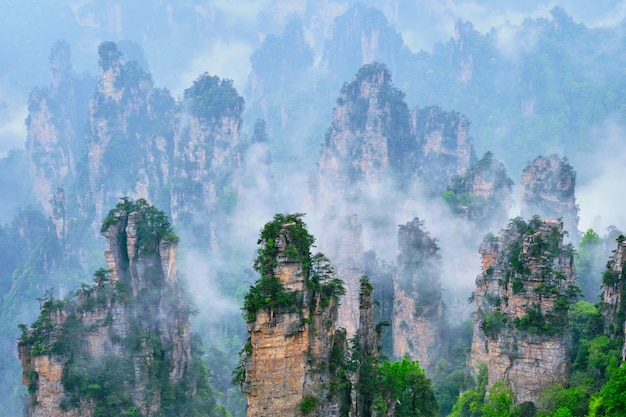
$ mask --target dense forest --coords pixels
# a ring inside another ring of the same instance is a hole
[[[35,415],[55,403],[64,414],[93,408],[94,415],[245,415],[255,385],[245,378],[251,360],[263,360],[251,329],[282,328],[288,341],[295,333],[311,335],[304,350],[322,355],[323,370],[306,362],[305,389],[293,403],[300,415],[358,415],[525,416],[624,416],[625,367],[624,223],[618,179],[624,165],[626,98],[623,4],[608,0],[591,7],[583,2],[505,6],[497,2],[420,2],[410,5],[394,0],[332,1],[177,2],[96,0],[5,2],[0,8],[2,62],[0,69],[0,231],[0,415]],[[63,399],[40,396],[51,377],[43,371],[45,360],[62,366]],[[112,356],[93,364],[92,334],[105,334]],[[279,271],[297,262],[304,289],[294,290]],[[177,273],[161,272],[170,261],[164,243],[176,246]],[[559,359],[552,364],[528,365],[542,349]],[[174,356],[187,351],[189,373],[179,372]],[[175,311],[176,324],[148,320]],[[115,236],[109,231],[118,223],[136,225]],[[136,359],[140,355],[151,358],[144,374]],[[506,365],[511,371],[501,378],[497,370]],[[276,319],[296,323],[281,328]]]

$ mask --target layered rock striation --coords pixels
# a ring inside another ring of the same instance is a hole
[[[397,271],[394,281],[394,304],[392,328],[393,334],[393,355],[399,358],[407,356],[411,359],[418,359],[425,370],[430,371],[439,357],[445,352],[446,347],[442,332],[444,328],[444,305],[442,300],[441,283],[442,268],[438,245],[425,229],[423,221],[416,218],[398,228],[398,244],[400,252],[397,263]]]
[[[84,285],[70,298],[61,301],[48,294],[41,301],[41,315],[29,330],[22,325],[22,336],[18,343],[19,355],[22,361],[24,382],[28,387],[28,415],[34,417],[117,415],[192,415],[195,401],[210,415],[212,407],[207,400],[205,373],[196,359],[189,330],[189,307],[176,271],[175,253],[178,240],[164,214],[142,200],[135,202],[125,199],[110,212],[102,227],[106,242],[107,269],[96,271],[93,285]]]
[[[435,107],[416,109],[411,113],[404,101],[404,94],[393,86],[390,72],[384,64],[374,63],[362,66],[352,82],[344,85],[339,96],[318,164],[314,193],[319,207],[324,210],[343,207],[347,204],[359,203],[375,197],[371,195],[377,187],[387,187],[409,189],[419,182],[431,192],[439,196],[453,176],[464,174],[470,167],[474,157],[468,131],[469,125],[466,118],[455,112],[447,112]]]
[[[312,412],[316,415],[325,416],[335,415],[340,406],[341,398],[331,391],[333,362],[344,358],[331,358],[335,350],[343,350],[346,342],[344,333],[337,328],[338,298],[342,291],[341,281],[333,277],[333,272],[327,260],[321,255],[311,256],[309,250],[314,238],[306,231],[304,223],[298,215],[277,216],[274,221],[266,225],[261,235],[261,247],[255,266],[262,276],[246,295],[244,309],[250,337],[244,349],[242,366],[239,371],[240,382],[248,402],[248,416],[301,415]]]
[[[568,234],[568,240],[577,245],[580,239],[578,229],[578,208],[575,197],[576,173],[568,162],[566,158],[560,158],[555,154],[546,157],[539,156],[524,168],[520,185],[520,195],[521,217],[528,218],[537,215],[543,218],[562,218],[564,229]]]
[[[195,244],[219,246],[228,217],[241,194],[241,161],[245,146],[241,139],[243,100],[232,86],[232,82],[203,74],[186,90],[178,106],[168,90],[155,87],[151,76],[135,60],[126,60],[115,42],[104,42],[99,47],[98,75],[93,96],[85,97],[75,91],[89,91],[83,80],[71,71],[69,45],[57,43],[51,53],[52,82],[49,88],[34,90],[30,97],[27,146],[35,193],[45,212],[53,217],[59,238],[69,235],[95,235],[107,207],[115,205],[120,196],[148,199],[166,210],[184,233],[188,232]],[[67,208],[60,217],[59,207]]]
[[[444,200],[456,214],[473,224],[480,230],[496,230],[506,223],[511,205],[512,181],[508,176],[502,163],[494,159],[492,152],[487,152],[480,160],[473,164],[469,170],[464,174],[453,178],[446,187],[446,191],[442,195]]]
[[[601,299],[604,306],[603,313],[605,321],[605,332],[612,338],[623,341],[622,354],[622,359],[626,361],[626,278],[625,274],[626,260],[626,240],[622,234],[617,238],[617,247],[614,251],[612,256],[607,263],[607,267],[603,274],[603,291]]]
[[[563,245],[563,226],[561,221],[540,219],[536,217],[527,223],[520,218],[513,220],[498,236],[488,235],[481,245],[482,273],[477,277],[475,299],[476,310],[473,317],[474,331],[469,363],[472,369],[476,369],[482,364],[487,365],[489,386],[503,379],[516,396],[519,402],[537,401],[543,389],[554,381],[567,376],[568,366],[567,348],[568,338],[566,317],[569,306],[579,295],[579,290],[576,286],[572,247]]]
[[[261,231],[261,248],[254,267],[262,275],[244,298],[244,314],[248,324],[249,339],[242,352],[241,364],[236,377],[248,400],[248,416],[301,415],[333,416],[362,415],[371,408],[372,394],[364,395],[359,380],[365,375],[372,372],[379,360],[380,330],[375,321],[373,287],[366,277],[361,277],[358,284],[358,324],[353,338],[349,342],[345,329],[338,327],[339,297],[344,292],[342,279],[336,278],[328,260],[321,254],[311,255],[309,251],[314,238],[307,232],[299,214],[293,215],[278,215]],[[369,367],[361,373],[361,368],[366,362]]]

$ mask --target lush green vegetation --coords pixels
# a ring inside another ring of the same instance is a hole
[[[489,392],[486,392],[487,376],[487,368],[481,368],[478,373],[476,386],[460,395],[449,417],[484,417],[488,416],[525,417],[563,417],[620,416],[623,411],[622,396],[618,394],[624,387],[624,365],[619,366],[621,354],[621,341],[610,338],[603,334],[603,319],[597,306],[585,301],[579,301],[569,308],[567,316],[568,320],[567,327],[571,334],[569,355],[571,363],[570,374],[567,379],[556,382],[542,393],[541,399],[535,404],[526,403],[517,405],[510,391],[501,383],[494,384]],[[539,320],[534,325],[541,326],[543,322]]]
[[[172,227],[166,214],[150,204],[144,199],[132,200],[124,196],[114,209],[110,210],[103,222],[101,228],[102,233],[107,232],[110,227],[122,223],[122,232],[128,220],[128,216],[132,213],[136,213],[136,221],[138,244],[139,248],[146,252],[155,252],[159,243],[163,240],[176,244],[179,240]]]
[[[193,82],[192,87],[185,90],[183,95],[184,103],[188,104],[191,111],[195,116],[204,118],[208,120],[219,120],[224,116],[240,118],[244,107],[244,100],[237,92],[232,84],[232,80],[221,79],[216,76],[211,76],[207,73],[203,73]]]
[[[201,340],[193,334],[190,341],[191,357],[183,371],[183,376],[174,383],[172,379],[176,351],[171,334],[162,330],[174,325],[176,334],[184,335],[191,309],[182,283],[172,286],[162,280],[152,279],[149,290],[141,289],[134,297],[129,290],[130,283],[110,280],[110,270],[101,268],[95,272],[93,285],[84,284],[63,301],[54,297],[54,290],[46,291],[45,296],[38,299],[41,309],[39,318],[28,328],[24,325],[19,326],[22,333],[19,343],[21,347],[29,348],[31,356],[54,355],[64,363],[61,381],[63,387],[62,410],[68,411],[84,405],[86,399],[94,405],[94,416],[102,417],[111,415],[142,416],[135,397],[137,389],[142,390],[148,402],[152,401],[159,406],[158,416],[228,416],[226,410],[216,403],[216,394],[208,383],[208,371],[202,359]],[[165,215],[144,200],[132,201],[125,197],[108,215],[103,225],[103,230],[121,222],[125,225],[131,213],[137,217],[137,245],[144,251],[151,249],[163,239],[178,241]],[[93,344],[93,332],[109,326],[106,343],[113,343],[115,351],[96,358],[86,349],[88,340]],[[33,401],[38,387],[38,376],[34,369],[28,369],[25,374],[29,382],[29,392]],[[102,313],[106,313],[103,317],[86,325],[83,319],[93,317],[97,317]],[[150,276],[151,270],[147,267],[142,273]],[[118,243],[126,246],[126,239],[121,239]],[[125,331],[115,330],[121,325]],[[116,312],[118,317],[114,319],[112,311]],[[165,317],[158,311],[166,311]],[[143,255],[158,255],[147,252]]]
[[[429,380],[420,367],[418,361],[412,361],[405,357],[401,361],[395,362],[384,361],[378,368],[379,377],[378,391],[374,397],[373,407],[377,415],[385,415],[390,412],[395,416],[430,416],[434,417],[438,415],[439,408]]]
[[[315,238],[307,231],[306,226],[302,219],[303,214],[277,214],[272,221],[267,223],[261,231],[258,242],[261,246],[258,250],[258,255],[254,263],[254,268],[261,276],[244,297],[244,318],[248,321],[254,321],[258,312],[266,309],[271,315],[283,311],[296,311],[302,307],[304,294],[286,291],[276,275],[275,270],[280,260],[300,263],[303,277],[310,299],[309,306],[314,310],[318,296],[322,307],[326,307],[332,298],[336,299],[344,293],[343,282],[339,279],[333,277],[333,270],[327,258],[321,253],[312,256],[311,251]]]
[[[501,196],[510,193],[513,182],[508,176],[503,164],[493,159],[493,153],[487,152],[481,159],[474,163],[464,175],[453,177],[442,195],[442,199],[447,203],[454,214],[468,218],[483,227],[505,221],[508,215],[508,207],[504,207]],[[478,181],[487,181],[492,183],[492,197],[488,199],[481,196],[471,196],[471,189]]]

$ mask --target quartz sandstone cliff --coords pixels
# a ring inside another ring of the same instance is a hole
[[[262,276],[246,295],[244,308],[248,321],[249,340],[243,352],[240,382],[248,401],[248,416],[301,415],[334,416],[347,415],[348,410],[361,410],[360,399],[357,393],[358,371],[346,371],[346,361],[352,361],[345,330],[338,327],[338,297],[341,293],[341,281],[333,276],[333,271],[326,259],[317,255],[310,257],[306,245],[302,246],[302,236],[308,236],[298,215],[279,216],[262,231],[260,255],[255,264]],[[372,285],[363,277],[359,282],[360,294],[358,300],[358,326],[356,333],[360,357],[378,356],[380,337],[375,324]],[[339,372],[339,368],[344,368],[345,373]]]
[[[604,306],[603,313],[605,321],[605,331],[610,337],[623,341],[622,354],[622,360],[626,360],[626,279],[625,275],[626,259],[626,240],[622,234],[617,238],[617,246],[607,264],[607,268],[603,275],[603,285],[602,302]]]
[[[33,90],[30,98],[27,147],[36,199],[55,223],[59,239],[71,234],[95,235],[106,208],[115,205],[120,195],[148,199],[167,211],[185,233],[188,229],[194,244],[218,246],[227,222],[226,215],[230,213],[241,193],[241,155],[245,148],[241,140],[243,101],[229,81],[203,74],[186,90],[179,107],[167,89],[156,88],[150,75],[135,61],[125,61],[115,42],[104,42],[99,47],[97,86],[92,97],[82,97],[92,87],[71,71],[69,46],[61,42],[54,46],[51,53],[51,87]]]
[[[248,416],[301,415],[307,397],[317,416],[335,415],[339,407],[339,399],[329,396],[330,378],[328,368],[331,352],[336,341],[338,304],[336,296],[332,296],[323,302],[324,290],[315,291],[311,285],[310,269],[305,264],[308,260],[294,256],[294,249],[298,244],[296,235],[302,231],[303,226],[299,219],[293,218],[294,222],[281,223],[279,231],[262,242],[263,250],[269,245],[272,259],[265,259],[272,267],[272,271],[265,270],[263,279],[275,282],[276,288],[273,294],[262,294],[270,298],[283,296],[291,299],[288,305],[269,305],[254,312],[248,323],[249,341],[245,349],[244,366],[245,377],[241,382],[248,401]],[[305,251],[304,258],[309,258],[308,247],[299,247]],[[262,261],[257,260],[257,267],[264,268]],[[254,296],[249,294],[249,302],[253,302]],[[258,283],[257,288],[264,288],[263,283]],[[319,282],[323,287],[327,282]]]
[[[177,277],[175,255],[177,243],[162,212],[156,211],[143,200],[133,203],[125,199],[109,215],[102,230],[106,240],[105,252],[108,270],[98,270],[93,286],[84,285],[75,295],[75,299],[57,300],[51,297],[43,299],[40,318],[29,331],[24,327],[18,346],[24,372],[24,382],[29,388],[28,415],[32,417],[93,416],[97,409],[105,408],[114,415],[134,410],[144,416],[157,416],[168,399],[170,386],[180,390],[178,394],[191,398],[196,393],[197,385],[193,375],[192,357],[187,306]]]
[[[527,223],[518,217],[496,237],[488,234],[480,248],[483,268],[476,281],[474,324],[474,333],[469,361],[470,368],[475,369],[481,364],[487,365],[489,386],[502,380],[510,387],[520,403],[527,401],[537,402],[544,388],[559,379],[566,377],[568,369],[566,316],[568,307],[578,296],[573,265],[573,251],[562,243],[562,222],[555,220],[541,220],[535,217]]]
[[[323,217],[325,223],[337,222],[336,230],[347,235],[354,235],[353,221],[343,221],[357,212],[362,233],[374,236],[379,233],[386,233],[397,224],[388,211],[390,200],[399,205],[418,193],[417,189],[425,189],[428,195],[439,197],[452,177],[466,173],[474,158],[466,118],[455,112],[447,112],[433,106],[410,112],[405,102],[403,93],[393,86],[390,72],[384,64],[373,63],[362,66],[353,81],[342,88],[333,115],[332,123],[327,133],[311,188],[312,204]],[[359,326],[355,316],[345,317],[344,313],[358,311],[353,283],[346,282],[346,292],[353,295],[342,300],[340,322],[351,332]],[[362,256],[355,256],[362,243],[361,238],[352,238],[354,247],[343,251],[352,253],[348,265],[344,266],[344,260],[332,250],[327,251],[337,270],[352,269],[355,283],[358,275],[353,265],[361,263]],[[331,237],[321,234],[321,247],[332,246],[326,242]]]
[[[444,199],[455,213],[476,226],[478,230],[497,230],[505,224],[509,217],[509,210],[511,205],[512,181],[508,176],[502,163],[494,159],[491,152],[487,152],[482,158],[472,165],[470,169],[463,175],[455,176],[448,185],[443,195]]]
[[[520,195],[521,217],[528,218],[537,215],[543,218],[563,218],[564,229],[568,234],[567,240],[576,244],[580,241],[578,229],[578,208],[575,197],[576,173],[566,159],[553,154],[548,157],[539,156],[527,165],[523,171],[520,186]]]
[[[438,358],[442,355],[446,348],[442,332],[444,328],[444,309],[441,290],[441,261],[437,244],[424,228],[423,222],[416,218],[400,227],[398,233],[398,244],[400,252],[398,256],[398,271],[394,280],[394,307],[392,328],[393,332],[393,356],[400,358],[406,355],[411,359],[418,359],[421,365],[427,372],[431,371]]]

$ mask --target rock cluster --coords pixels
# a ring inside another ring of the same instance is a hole
[[[163,214],[142,200],[135,202],[124,200],[110,213],[102,228],[106,241],[107,270],[102,269],[96,272],[93,286],[85,285],[77,291],[74,299],[58,300],[51,296],[43,299],[41,315],[29,330],[25,327],[18,345],[25,383],[29,391],[28,416],[92,416],[97,408],[119,415],[134,410],[146,416],[158,415],[166,403],[172,405],[169,390],[176,389],[191,399],[198,387],[195,377],[189,329],[189,309],[177,276],[175,255],[177,240]]]
[[[527,223],[520,218],[515,219],[497,237],[492,235],[486,237],[480,248],[483,268],[476,281],[475,303],[476,309],[473,317],[474,333],[469,363],[474,370],[481,364],[487,365],[489,385],[504,379],[520,402],[531,401],[536,403],[543,389],[556,379],[567,376],[567,342],[566,319],[568,307],[578,295],[573,264],[573,249],[563,245],[563,226],[561,221],[540,219],[536,217]]]
[[[394,280],[394,306],[392,327],[393,333],[393,356],[400,358],[407,355],[412,359],[418,359],[422,367],[428,372],[446,349],[442,333],[444,326],[444,309],[441,290],[441,267],[439,249],[434,239],[425,231],[423,222],[416,218],[410,222],[399,227],[398,240],[400,252],[398,259],[398,271]]]
[[[556,153],[547,157],[539,156],[524,168],[520,185],[520,195],[521,217],[528,218],[537,215],[543,218],[563,218],[564,229],[568,234],[568,240],[575,244],[579,243],[578,220],[578,208],[575,197],[576,173],[565,157],[560,159]]]

